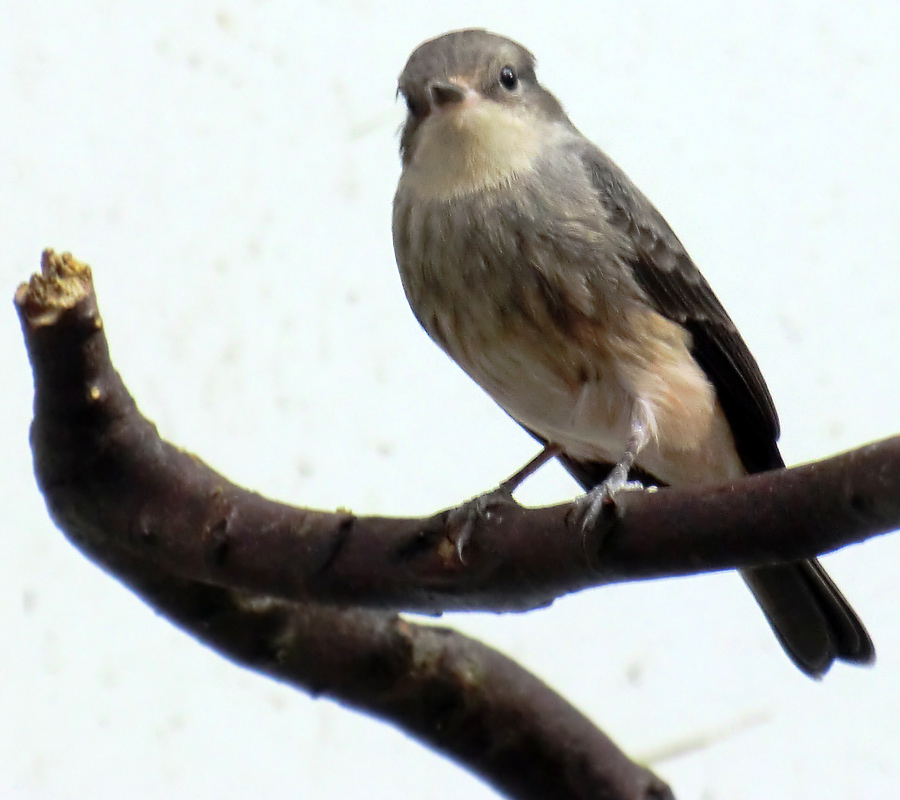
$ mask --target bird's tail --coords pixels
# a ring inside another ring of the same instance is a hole
[[[785,651],[801,670],[812,677],[820,678],[836,659],[863,665],[873,662],[875,657],[874,645],[861,620],[816,559],[743,571],[742,576],[757,600]]]
[[[813,559],[782,565],[757,568],[741,572],[785,651],[801,671],[818,679],[838,660],[859,664],[871,664],[875,659],[874,645],[861,620],[817,560]],[[610,471],[612,465],[576,461],[564,455],[558,459],[586,490],[600,483]],[[648,485],[665,485],[652,476],[634,467],[629,476]]]

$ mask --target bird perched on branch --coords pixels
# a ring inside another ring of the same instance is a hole
[[[777,447],[779,425],[773,402],[757,365],[733,323],[667,223],[615,163],[576,129],[554,96],[537,81],[532,53],[509,39],[479,30],[462,30],[425,42],[412,53],[398,82],[409,112],[401,135],[402,172],[394,202],[393,231],[396,256],[408,301],[423,328],[503,409],[546,445],[542,454],[478,505],[509,494],[526,474],[550,457],[557,456],[587,491],[580,501],[582,524],[588,527],[635,475],[655,485],[681,486],[729,479],[784,466]],[[807,675],[822,676],[836,659],[865,664],[874,660],[874,646],[858,617],[818,562],[811,560],[741,572],[788,655]]]

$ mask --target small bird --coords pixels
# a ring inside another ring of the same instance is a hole
[[[758,367],[735,326],[663,217],[619,168],[572,124],[557,99],[536,80],[534,56],[519,44],[484,30],[455,31],[422,43],[410,56],[397,85],[409,111],[399,140],[402,168],[393,208],[394,249],[404,289],[415,316],[433,340],[513,418],[546,445],[540,455],[499,489],[509,493],[527,473],[555,455],[588,492],[581,501],[585,526],[637,475],[645,484],[683,486],[730,479],[785,466],[777,447],[779,424],[774,405]],[[820,678],[836,659],[863,665],[874,661],[874,646],[863,624],[816,559],[741,572],[785,650],[802,672]]]

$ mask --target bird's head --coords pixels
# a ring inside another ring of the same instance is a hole
[[[455,31],[423,43],[411,55],[399,79],[398,92],[405,99],[408,113],[401,135],[400,151],[405,171],[424,189],[437,196],[451,196],[489,187],[508,180],[531,165],[547,137],[548,127],[569,122],[556,98],[536,81],[534,57],[527,49],[509,39],[478,29]]]

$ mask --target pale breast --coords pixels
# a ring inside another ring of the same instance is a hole
[[[587,353],[578,340],[579,324],[589,318],[594,328],[616,329],[624,299],[621,285],[598,286],[605,279],[577,261],[592,257],[587,242],[601,238],[599,222],[574,213],[553,223],[537,195],[524,190],[517,201],[485,193],[448,202],[425,202],[400,188],[395,203],[394,226],[395,247],[403,284],[414,313],[431,337],[513,417],[530,429],[573,450],[590,450],[596,456],[600,431],[609,432],[610,448],[623,439],[627,416],[627,399],[614,377],[608,357],[596,343]]]
[[[578,459],[616,461],[624,452],[635,402],[642,402],[652,412],[654,438],[638,462],[667,482],[684,482],[681,477],[699,472],[718,478],[733,470],[703,443],[730,434],[708,380],[690,355],[688,338],[681,328],[650,309],[624,260],[629,243],[601,217],[597,202],[585,196],[554,197],[552,206],[524,182],[511,191],[482,192],[451,201],[423,200],[401,182],[394,208],[394,243],[403,285],[414,313],[429,335],[502,407],[520,423]]]

